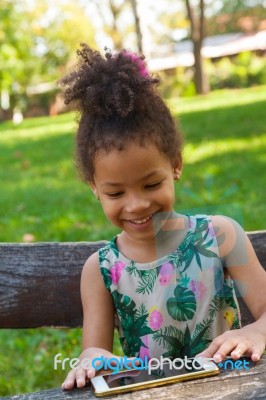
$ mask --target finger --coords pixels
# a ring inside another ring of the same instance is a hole
[[[86,370],[85,370],[81,368],[80,368],[76,370],[76,383],[78,388],[84,387],[86,383]]]
[[[85,381],[86,383],[85,377],[86,379],[86,373],[84,369],[79,368],[69,372],[65,381],[63,382],[62,387],[64,389],[72,389],[76,383],[78,388],[85,386]]]
[[[231,353],[231,357],[234,359],[239,359],[241,356],[246,355],[250,355],[250,346],[248,342],[241,342],[237,344],[235,348]]]
[[[73,370],[69,372],[65,380],[62,384],[62,386],[61,384],[62,389],[72,389],[74,387],[75,381],[75,370],[74,372]]]
[[[240,344],[240,338],[232,338],[227,340],[217,349],[217,350],[213,356],[215,362],[221,362],[227,355],[231,353],[231,357],[237,359],[247,351],[249,347],[248,341],[242,340]]]
[[[87,378],[91,379],[92,378],[95,376],[96,372],[95,368],[91,367],[92,368],[88,368],[86,372]]]
[[[251,360],[255,362],[259,361],[261,357],[264,352],[264,348],[260,349],[256,347],[255,347],[252,352],[251,356]]]
[[[219,338],[218,336],[204,351],[196,355],[195,357],[203,357],[212,358],[219,348],[221,346],[222,342]]]

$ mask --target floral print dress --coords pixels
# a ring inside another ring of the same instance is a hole
[[[230,329],[240,328],[240,315],[233,282],[230,278],[225,278],[222,261],[219,256],[219,252],[216,238],[210,217],[205,215],[189,216],[190,222],[188,231],[180,245],[170,254],[150,263],[138,263],[127,258],[119,251],[116,245],[116,236],[106,246],[99,250],[99,256],[100,270],[106,287],[111,293],[114,303],[118,320],[120,341],[125,355],[133,357],[161,358],[160,356],[174,358],[192,357],[205,349],[215,337]]]

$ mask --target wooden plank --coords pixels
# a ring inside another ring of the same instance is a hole
[[[0,328],[26,328],[44,326],[59,326],[74,327],[82,325],[82,311],[79,287],[81,270],[86,259],[107,242],[84,242],[80,243],[35,243],[29,244],[13,243],[0,243]],[[248,233],[260,261],[266,270],[266,231]],[[252,316],[243,302],[239,299],[244,325],[253,321]]]
[[[5,328],[25,328],[45,326],[59,326],[76,327],[82,325],[82,309],[80,297],[80,276],[83,265],[87,258],[105,244],[105,242],[98,242],[94,243],[47,243],[25,244],[0,244],[0,327]]]
[[[260,361],[255,364],[251,362],[250,369],[246,370],[233,371],[229,370],[222,370],[220,374],[214,377],[205,378],[166,386],[129,393],[122,395],[112,396],[112,400],[162,400],[160,399],[177,400],[197,399],[206,400],[242,400],[244,399],[265,400],[266,392],[266,355],[264,355]],[[5,400],[45,400],[49,399],[58,400],[83,400],[96,400],[88,387],[81,389],[74,389],[70,391],[64,391],[60,389],[48,390],[35,393],[5,397]]]

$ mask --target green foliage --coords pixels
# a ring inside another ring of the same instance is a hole
[[[205,69],[209,79],[211,90],[214,90],[226,88],[247,88],[256,85],[266,85],[266,59],[251,52],[243,52],[232,58],[226,57],[214,62],[208,60],[204,60]],[[162,94],[166,97],[193,97],[196,93],[195,86],[192,80],[193,73],[191,68],[178,67],[167,74],[165,73],[162,74],[163,79]]]
[[[232,217],[239,212],[245,230],[254,230],[265,229],[266,209],[263,192],[265,186],[266,118],[265,112],[266,98],[266,85],[242,90],[221,90],[208,95],[182,99],[176,97],[168,101],[172,112],[180,117],[182,127],[185,137],[184,160],[184,169],[181,181],[176,186],[176,210],[181,212],[185,210],[191,212],[224,213]],[[99,204],[88,187],[77,179],[72,158],[73,148],[74,114],[66,114],[57,117],[28,119],[18,126],[14,126],[11,122],[0,123],[0,183],[1,187],[0,206],[0,241],[20,242],[24,240],[47,241],[92,241],[111,238],[117,232],[104,217]],[[55,354],[62,353],[63,357],[76,357],[80,351],[81,333],[80,329],[74,330],[35,329],[37,330],[0,330],[0,396],[60,386],[67,371],[53,371],[53,358]],[[116,335],[115,340],[115,354],[121,352]]]
[[[65,2],[54,2],[51,13],[51,2],[47,0],[31,3],[26,0],[2,0],[0,11],[0,92],[5,89],[11,96],[11,110],[17,105],[23,112],[27,107],[29,100],[26,89],[30,86],[45,82],[55,81],[62,74],[62,70],[75,56],[76,49],[81,41],[86,41],[95,46],[93,23],[88,20],[83,8],[74,0],[69,0]]]
[[[243,52],[232,59],[228,58],[224,58],[219,61],[208,66],[211,88],[214,90],[224,88],[243,88],[255,85],[261,85],[266,84],[266,62],[265,58],[259,57],[250,52]]]
[[[167,73],[163,72],[160,74],[162,78],[163,83],[161,91],[163,96],[167,98],[172,97],[191,97],[196,95],[196,90],[195,85],[193,81],[193,72],[192,68],[177,67],[177,68],[172,70]]]

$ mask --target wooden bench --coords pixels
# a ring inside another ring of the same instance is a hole
[[[32,244],[0,243],[0,328],[29,328],[46,326],[61,327],[77,327],[82,325],[82,309],[79,288],[82,266],[87,258],[105,244],[105,242],[83,242],[79,243],[36,243]],[[231,399],[243,399],[251,386],[254,393],[258,396],[263,392],[266,397],[266,356],[251,371],[230,371],[230,380],[225,382],[228,372],[215,377],[192,382],[188,382],[150,390],[135,393],[130,395],[130,399],[157,399],[166,397],[170,399],[175,399],[178,392],[178,399],[186,399],[186,390],[191,397],[198,395],[197,389],[202,391],[202,399],[207,398],[208,394],[226,387]],[[48,390],[36,393],[12,396],[5,399],[69,399],[82,398],[91,399],[95,398],[87,388],[86,388],[81,390],[77,389],[67,392],[60,389]],[[247,233],[262,265],[266,270],[266,231]],[[239,298],[243,325],[250,323],[253,319],[243,301]],[[243,387],[242,397],[235,397],[235,391],[229,381],[234,377],[236,385],[238,379],[242,379],[241,383]],[[123,398],[122,395],[113,398]],[[263,397],[248,397],[258,399]],[[129,398],[125,394],[124,399]],[[253,385],[255,379],[257,383]],[[257,378],[253,378],[256,374]]]

